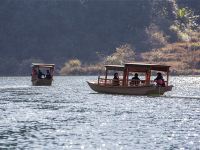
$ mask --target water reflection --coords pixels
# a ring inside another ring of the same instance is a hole
[[[52,87],[32,87],[29,78],[24,77],[11,78],[0,78],[0,84],[2,85],[0,89],[0,114],[0,148],[3,149],[134,149],[199,149],[200,141],[200,106],[200,82],[200,78],[186,77],[173,77],[172,81],[175,86],[173,91],[168,93],[164,96],[158,97],[136,96],[107,95],[105,94],[90,94],[95,92],[90,90],[85,81],[96,77],[56,77]]]

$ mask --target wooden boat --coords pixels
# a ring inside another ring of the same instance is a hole
[[[104,79],[99,76],[97,81],[87,81],[87,82],[91,89],[97,92],[102,93],[113,94],[134,95],[163,95],[166,91],[171,91],[173,86],[168,84],[169,80],[169,70],[170,66],[154,64],[133,63],[127,63],[123,66],[119,65],[107,65],[105,66],[106,70]],[[152,71],[166,72],[167,74],[167,78],[165,82],[165,86],[156,85],[153,79],[152,81],[151,78]],[[116,71],[121,71],[123,75],[122,79],[119,80],[119,86],[113,85],[113,79],[108,79],[108,72],[109,70]],[[129,84],[133,81],[129,80],[129,73],[131,73],[132,72],[145,73],[145,80],[141,80],[140,79],[139,84],[132,85],[134,84]]]
[[[46,64],[36,63],[32,63],[32,72],[31,77],[32,85],[35,86],[51,86],[52,84],[53,79],[53,75],[55,67],[55,64]],[[42,73],[41,69],[42,70],[46,70],[47,74],[46,75]]]

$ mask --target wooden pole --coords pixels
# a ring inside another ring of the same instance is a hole
[[[105,87],[107,83],[107,79],[108,71],[106,67],[105,78]]]
[[[127,68],[126,79],[126,86],[128,86],[128,82],[129,72],[129,68]]]
[[[149,76],[148,81],[149,79],[149,84],[150,84],[151,72],[151,70],[149,70]]]
[[[128,70],[127,72],[128,68],[126,68],[124,69],[123,80],[123,86],[124,86],[128,85],[126,84],[127,80],[127,74]]]
[[[125,86],[126,76],[126,69],[124,69],[123,74],[123,79],[122,86]]]
[[[99,84],[100,76],[98,76],[98,86]]]
[[[148,81],[148,71],[146,71],[145,78],[145,85],[147,85]]]
[[[167,71],[167,85],[168,87],[169,77],[169,68]]]
[[[145,85],[149,85],[150,83],[151,70],[147,70],[146,73]]]

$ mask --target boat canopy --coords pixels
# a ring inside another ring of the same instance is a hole
[[[137,63],[126,63],[125,65],[125,69],[126,67],[129,71],[130,72],[144,72],[152,70],[159,71],[168,72],[170,67],[170,66],[165,65],[153,64]]]
[[[127,63],[123,66],[124,65],[105,65],[106,70],[110,70],[123,71],[126,69],[130,70],[128,71],[131,72],[146,72],[151,70],[158,71],[168,72],[170,67],[172,66],[163,65],[155,64],[136,63]]]
[[[113,70],[120,71],[124,71],[124,69],[125,67],[121,65],[105,65],[106,70]]]
[[[55,64],[48,64],[36,63],[32,63],[32,68],[36,67],[43,68],[54,68],[55,66]]]

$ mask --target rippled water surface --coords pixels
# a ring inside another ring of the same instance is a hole
[[[175,86],[173,90],[160,97],[136,96],[109,95],[103,94],[97,94],[90,89],[85,81],[87,80],[96,79],[96,77],[55,77],[52,87],[37,87],[31,86],[30,77],[0,77],[0,149],[11,149],[101,149],[111,149],[115,150],[122,149],[145,149],[149,150],[160,149],[200,149],[200,77],[171,77],[171,83]]]

